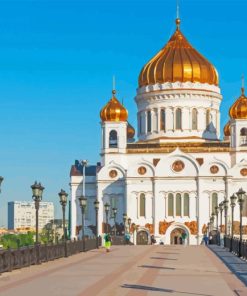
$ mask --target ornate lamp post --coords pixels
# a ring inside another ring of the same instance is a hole
[[[65,249],[65,257],[68,257],[67,250],[67,245],[66,240],[67,242],[67,237],[65,223],[65,211],[67,203],[67,199],[68,195],[62,188],[61,190],[58,194],[60,199],[60,203],[62,207],[62,211],[63,217],[62,219],[63,223],[63,238]]]
[[[233,232],[234,220],[234,208],[236,204],[237,196],[233,194],[230,198],[231,202],[230,205],[232,210],[231,215],[232,224],[231,229],[231,239],[230,250],[232,253],[233,244],[234,230]]]
[[[228,214],[228,204],[229,202],[226,198],[223,202],[224,210],[225,224],[225,236],[227,236],[228,220],[227,222]]]
[[[31,186],[32,192],[32,199],[33,199],[35,203],[36,217],[36,238],[35,242],[36,246],[36,256],[37,264],[40,264],[39,244],[38,239],[38,233],[39,229],[38,222],[38,218],[39,206],[42,199],[43,190],[46,189],[40,184],[42,183],[37,183],[37,181],[35,181],[35,183]]]
[[[38,223],[38,216],[39,206],[42,199],[43,190],[46,189],[40,184],[42,183],[37,183],[37,181],[35,181],[35,183],[31,186],[32,192],[32,199],[33,199],[35,203],[36,217],[36,244],[38,244],[38,230],[39,232]]]
[[[109,232],[108,227],[108,219],[110,207],[111,206],[107,203],[106,202],[104,206],[106,217],[106,229],[105,230],[107,234]]]
[[[113,210],[114,225],[114,234],[116,237],[116,222],[117,208],[113,208],[112,210]]]
[[[82,218],[82,232],[83,248],[83,252],[85,252],[85,238],[84,227],[85,215],[85,211],[87,204],[87,198],[83,197],[85,196],[80,196],[82,197],[79,197],[79,203],[81,208]]]
[[[129,232],[130,233],[131,222],[131,218],[128,218],[128,222]]]
[[[242,257],[242,252],[241,248],[242,244],[242,222],[243,206],[244,200],[246,192],[245,192],[241,187],[237,193],[236,193],[238,197],[238,201],[240,210],[240,232],[239,249],[238,256],[241,257]]]
[[[123,218],[124,232],[124,236],[126,232],[126,228],[127,214],[126,213],[123,213]]]
[[[95,199],[94,204],[96,216],[96,246],[97,250],[99,248],[99,244],[98,237],[99,236],[98,233],[98,216],[99,206],[99,202],[100,201],[96,200]]]
[[[218,220],[219,208],[217,205],[215,208],[216,223],[216,232],[217,244],[218,246],[220,241],[219,238],[219,229],[218,225],[219,227]]]
[[[222,232],[222,228],[223,224],[221,223],[223,223],[222,219],[224,206],[224,202],[222,202],[219,204],[220,218],[220,232]]]

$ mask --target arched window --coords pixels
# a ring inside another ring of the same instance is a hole
[[[192,111],[192,130],[197,130],[197,110],[194,108]]]
[[[152,125],[151,124],[151,111],[149,111],[151,110],[147,111],[147,132],[151,132]]]
[[[139,133],[141,136],[142,132],[142,115],[140,112],[138,115],[138,123]]]
[[[174,198],[172,193],[169,193],[168,196],[168,216],[174,216]]]
[[[217,193],[213,193],[212,196],[212,213],[215,213],[215,207],[219,206],[218,205],[218,197]]]
[[[111,130],[109,136],[109,147],[112,148],[117,148],[118,146],[118,138],[117,131],[113,130]]]
[[[243,136],[247,136],[247,127],[246,129],[245,127],[240,130],[240,135]]]
[[[181,195],[182,194],[178,193],[176,195],[176,216],[181,216]]]
[[[163,109],[161,110],[160,119],[160,130],[165,131],[166,125],[165,120],[166,120],[165,116],[166,118],[165,114],[165,110]]]
[[[176,130],[182,129],[182,112],[180,108],[176,109]]]
[[[184,212],[184,216],[189,216],[189,195],[190,194],[186,193],[184,195],[184,203],[183,201],[184,205],[184,210],[183,208]]]
[[[140,197],[139,209],[140,215],[141,217],[145,217],[145,195],[146,194],[142,193],[141,192]]]
[[[210,125],[211,119],[211,114],[209,108],[206,112],[206,128]]]

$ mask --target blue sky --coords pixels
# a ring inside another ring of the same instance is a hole
[[[88,159],[91,164],[99,161],[100,136],[99,111],[111,96],[112,76],[116,75],[117,97],[124,102],[128,109],[130,122],[136,126],[136,107],[134,101],[138,75],[142,67],[167,41],[175,29],[174,20],[176,16],[176,0],[163,1],[153,0],[117,0],[113,1],[75,0],[58,1],[54,0],[24,1],[0,0],[0,133],[1,137],[0,154],[0,175],[5,177],[0,198],[0,225],[6,225],[7,209],[7,201],[16,200],[31,200],[30,185],[36,180],[41,181],[46,188],[42,199],[55,202],[56,216],[60,216],[60,207],[57,194],[62,188],[69,192],[69,170],[75,159]],[[224,98],[222,104],[222,126],[226,123],[230,106],[240,93],[241,79],[242,73],[247,73],[247,1],[204,1],[180,0],[181,29],[192,45],[211,61],[217,67],[220,77],[220,84]]]

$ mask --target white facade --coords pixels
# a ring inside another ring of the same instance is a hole
[[[12,229],[16,230],[18,228],[35,228],[36,225],[35,206],[34,202],[24,201],[14,201],[8,203],[8,229]],[[54,220],[54,206],[52,202],[40,202],[39,213],[39,228],[40,230],[48,223],[52,220]]]
[[[216,205],[225,200],[230,201],[230,196],[238,191],[241,187],[247,192],[247,134],[241,134],[241,130],[247,127],[247,119],[231,119],[230,126],[231,136],[220,141],[220,107],[222,100],[220,88],[216,85],[198,82],[177,82],[160,83],[139,87],[135,99],[138,111],[137,116],[137,142],[130,142],[127,138],[127,122],[102,120],[101,127],[102,146],[101,151],[101,162],[94,166],[87,167],[85,180],[83,181],[82,167],[78,160],[71,168],[71,238],[77,238],[81,236],[80,229],[82,218],[78,200],[82,193],[82,185],[85,181],[85,194],[88,200],[88,205],[85,222],[87,234],[91,234],[90,226],[95,225],[95,212],[93,203],[96,199],[100,202],[99,207],[99,235],[103,232],[102,223],[106,221],[104,206],[105,202],[118,209],[116,220],[118,224],[122,223],[124,212],[131,220],[132,241],[138,244],[138,235],[144,231],[150,240],[150,236],[154,235],[157,241],[161,241],[166,244],[174,243],[175,232],[180,231],[187,234],[187,240],[189,244],[201,244],[205,230]],[[114,146],[110,145],[109,135],[112,130],[117,131],[117,140]],[[231,210],[229,201],[227,220],[227,234],[230,230],[231,220]],[[235,208],[234,221],[239,221],[239,204]],[[246,224],[246,212],[245,208],[243,224]],[[221,226],[225,225],[224,212]],[[110,215],[110,224],[115,223]]]

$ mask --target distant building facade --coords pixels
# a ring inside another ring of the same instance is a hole
[[[8,202],[8,229],[15,229],[28,227],[31,228],[35,228],[36,223],[35,216],[35,206],[34,202],[24,201],[11,201],[13,202]],[[54,220],[54,204],[51,202],[42,202],[40,203],[39,214],[39,229],[41,229],[48,223],[52,220]]]

